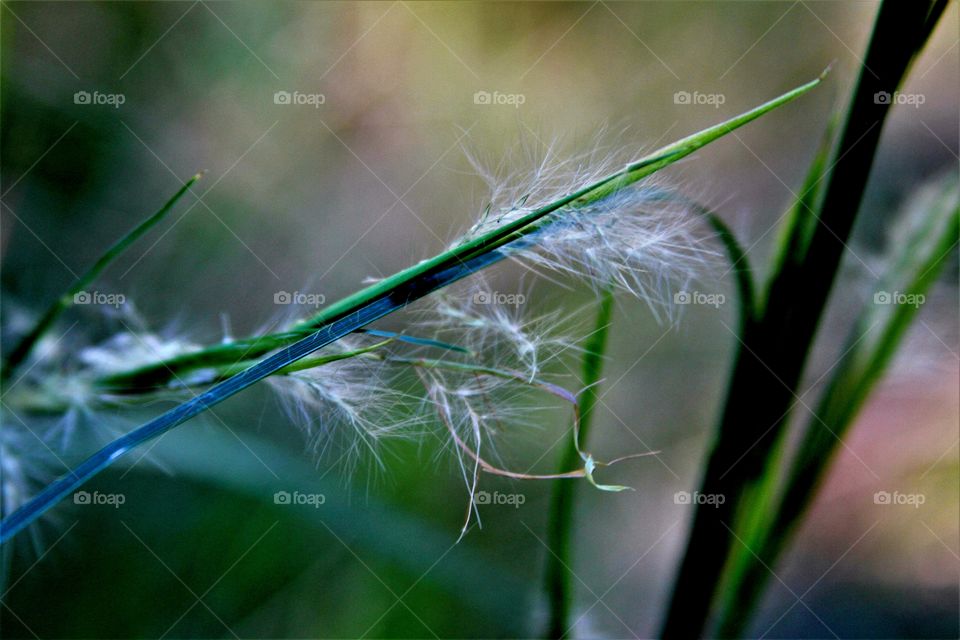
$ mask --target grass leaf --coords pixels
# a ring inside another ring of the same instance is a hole
[[[830,121],[823,135],[798,196],[788,212],[786,221],[781,228],[781,234],[776,245],[780,251],[775,259],[772,277],[768,290],[778,287],[783,287],[792,278],[798,277],[798,272],[807,259],[809,247],[817,222],[817,212],[823,191],[823,187],[839,120],[839,111]]]
[[[911,321],[918,312],[922,298],[929,290],[960,235],[960,185],[956,175],[949,175],[910,207],[921,211],[916,224],[905,237],[896,239],[897,257],[862,310],[848,337],[844,355],[838,364],[810,422],[805,429],[795,456],[788,462],[786,484],[777,495],[778,501],[768,499],[764,526],[756,527],[748,544],[754,553],[744,554],[724,590],[730,596],[722,614],[718,631],[722,638],[740,634],[747,621],[745,612],[753,610],[769,577],[768,567],[773,567],[812,501],[843,438],[849,430],[859,410],[887,367]],[[892,297],[897,294],[908,296],[900,304]]]
[[[694,519],[661,634],[667,640],[702,636],[718,596],[722,575],[741,542],[729,525],[769,480],[765,475],[786,428],[806,364],[873,167],[883,125],[892,105],[876,99],[877,93],[895,93],[912,62],[926,42],[935,23],[931,18],[936,2],[903,3],[887,0],[881,4],[831,167],[826,173],[823,194],[811,232],[802,224],[795,229],[805,237],[794,245],[803,248],[806,258],[797,277],[774,280],[768,290],[762,316],[758,322],[748,323],[742,334],[735,336],[739,344],[719,430],[711,445],[700,487],[700,494],[724,497],[721,504],[694,504]]]
[[[33,348],[64,311],[74,304],[75,296],[83,291],[90,284],[118,257],[130,246],[156,225],[169,213],[184,194],[203,176],[201,172],[191,178],[157,211],[134,228],[116,242],[83,274],[69,287],[65,293],[53,301],[31,330],[18,342],[7,358],[0,376],[5,381],[12,373],[30,354]]]
[[[770,111],[791,101],[811,90],[821,82],[822,76],[745,113],[667,146],[592,184],[587,185],[560,199],[388,277],[334,303],[316,316],[295,326],[286,341],[240,341],[216,347],[201,354],[187,354],[186,360],[193,366],[212,366],[229,365],[245,357],[256,357],[280,347],[279,351],[106,445],[67,474],[52,482],[37,495],[0,523],[0,543],[5,542],[80,486],[126,453],[323,347],[433,292],[503,259],[505,254],[496,250],[539,229],[551,221],[546,216],[567,206],[584,206],[598,201],[680,159]],[[171,379],[183,365],[183,360],[175,358],[135,372],[132,381],[155,387],[158,379]]]
[[[570,566],[573,561],[571,557],[576,484],[568,482],[559,482],[554,485],[551,500],[551,508],[548,526],[548,546],[554,552],[548,556],[545,574],[546,588],[550,603],[550,616],[547,637],[560,638],[568,633],[574,592]],[[585,442],[591,426],[595,408],[599,398],[598,393],[615,299],[612,286],[603,291],[596,317],[594,329],[586,341],[582,363],[582,380],[584,387],[581,397],[581,410],[578,440],[569,443],[563,453],[560,468],[565,469],[574,467],[581,459],[581,447]],[[592,477],[592,459],[587,462],[587,479],[595,484]]]
[[[822,82],[825,72],[821,76],[751,110],[664,147],[630,164],[623,169],[575,191],[560,199],[420,263],[401,271],[331,305],[318,314],[279,334],[253,337],[213,346],[112,376],[106,381],[112,386],[154,388],[193,369],[231,364],[242,358],[255,358],[302,339],[317,329],[350,313],[358,306],[387,293],[399,286],[435,269],[460,263],[474,256],[496,249],[530,234],[551,221],[549,215],[566,207],[581,207],[597,202],[679,160],[765,114],[802,96]]]

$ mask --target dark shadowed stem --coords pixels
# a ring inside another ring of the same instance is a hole
[[[571,623],[570,616],[573,601],[572,546],[576,489],[580,483],[568,481],[559,481],[554,484],[548,530],[548,545],[552,553],[548,554],[545,576],[550,609],[547,637],[561,639],[568,631]],[[614,304],[613,287],[609,287],[603,292],[596,318],[595,328],[585,345],[582,366],[583,383],[586,387],[581,396],[581,410],[579,440],[580,448],[585,445],[598,397],[599,384],[602,374],[604,356]],[[576,442],[571,438],[563,453],[559,469],[572,469],[582,464],[581,455]]]
[[[921,2],[883,2],[836,153],[836,163],[826,177],[825,194],[809,246],[808,259],[796,269],[775,279],[767,296],[768,303],[760,320],[748,322],[742,336],[719,433],[712,447],[700,492],[725,496],[722,504],[695,505],[694,521],[662,632],[664,638],[693,638],[703,635],[724,565],[737,541],[731,528],[744,498],[760,486],[767,460],[784,429],[814,337],[863,195],[891,100],[877,100],[877,93],[895,93],[914,55],[920,50],[935,22],[931,17],[941,3]]]
[[[840,447],[841,440],[854,424],[854,419],[892,359],[912,320],[920,310],[918,305],[895,305],[879,309],[870,301],[850,332],[844,353],[816,408],[815,416],[801,437],[775,507],[767,512],[766,525],[751,542],[752,554],[742,555],[743,564],[726,580],[717,629],[720,637],[740,636],[750,621],[749,614],[758,603],[771,576],[769,567],[774,567],[809,509]],[[892,266],[884,281],[889,284],[900,283],[883,289],[908,291],[915,295],[924,295],[933,285],[955,247],[960,229],[960,211],[954,194],[952,204],[945,207],[947,221],[940,221],[941,212],[933,209],[924,213],[935,222],[924,225],[924,233],[931,233],[929,238],[910,237],[898,248],[902,258]],[[915,263],[915,272],[904,279],[904,271]],[[878,337],[863,338],[875,329]]]

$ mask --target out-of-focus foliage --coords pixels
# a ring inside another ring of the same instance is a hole
[[[476,220],[490,196],[459,147],[496,161],[519,141],[534,149],[563,136],[572,151],[606,142],[646,150],[722,119],[813,77],[835,59],[831,84],[669,171],[668,180],[717,209],[745,245],[752,265],[770,264],[777,222],[803,176],[837,97],[847,95],[876,7],[870,4],[692,3],[502,4],[466,3],[9,3],[2,11],[2,325],[22,327],[109,245],[201,168],[209,170],[197,193],[102,276],[99,291],[124,294],[150,329],[199,344],[217,339],[226,328],[234,337],[268,329],[291,309],[273,304],[277,291],[322,293],[328,302],[442,249]],[[332,456],[315,463],[300,434],[269,393],[254,389],[164,440],[130,471],[120,467],[88,489],[127,497],[122,507],[71,505],[39,527],[36,549],[26,541],[4,549],[3,637],[207,636],[342,637],[518,636],[540,632],[547,611],[541,587],[550,485],[483,478],[483,491],[524,495],[524,504],[481,506],[483,522],[454,547],[466,506],[465,490],[437,442],[393,444],[384,451],[384,470],[367,460],[348,475]],[[772,636],[823,636],[820,618],[841,636],[956,635],[957,339],[955,261],[929,295],[902,353],[853,428],[832,476],[785,564],[755,623]],[[675,494],[695,486],[726,380],[737,320],[734,305],[684,307],[677,327],[657,324],[642,303],[621,302],[614,312],[605,381],[592,426],[591,448],[606,457],[647,449],[662,453],[606,472],[605,480],[638,488],[621,494],[581,492],[576,519],[575,635],[655,635],[692,511]],[[887,124],[865,205],[826,325],[811,367],[805,403],[814,407],[820,379],[843,352],[843,330],[876,280],[888,225],[917,183],[956,165],[956,4],[902,91],[926,98],[922,105],[898,104]],[[567,425],[565,412],[549,411],[537,428],[513,435],[505,455],[513,467],[552,471]],[[103,337],[132,321],[90,307],[70,310],[45,350]],[[595,298],[564,282],[542,288],[527,304],[534,312],[581,307]],[[64,463],[73,465],[107,436],[81,415]],[[927,498],[919,509],[874,504],[874,493],[912,486]],[[492,280],[501,292],[526,292],[529,274],[507,268]],[[277,491],[325,494],[321,506],[274,504]],[[733,298],[731,272],[690,287]],[[76,92],[124,95],[120,106],[75,103]],[[275,103],[283,91],[325,95],[323,105]],[[522,104],[477,104],[476,93],[525,96]],[[692,94],[724,96],[697,104]]]

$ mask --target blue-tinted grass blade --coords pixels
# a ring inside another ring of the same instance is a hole
[[[164,433],[277,371],[303,358],[317,350],[437,290],[505,258],[504,253],[492,251],[474,257],[455,265],[427,274],[415,281],[399,287],[361,307],[355,312],[322,327],[307,337],[279,351],[240,373],[220,383],[109,444],[91,456],[69,473],[54,481],[37,495],[0,523],[0,544],[4,543],[114,461],[140,445]]]

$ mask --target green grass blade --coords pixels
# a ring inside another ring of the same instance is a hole
[[[174,207],[180,199],[203,175],[199,173],[191,178],[158,210],[122,237],[103,253],[97,261],[69,287],[65,293],[53,301],[31,330],[21,339],[10,353],[0,376],[5,381],[12,373],[30,354],[34,347],[64,311],[74,304],[74,296],[81,292],[90,284],[120,255],[130,246],[162,220]]]
[[[550,609],[547,637],[562,638],[569,630],[571,609],[573,603],[574,587],[570,568],[572,564],[572,544],[575,500],[577,487],[576,483],[560,481],[555,484],[552,491],[550,518],[548,525],[548,545],[552,552],[548,555],[545,576]],[[599,383],[602,377],[604,355],[606,350],[614,305],[614,295],[612,287],[603,291],[595,322],[595,326],[584,347],[582,366],[583,383],[585,388],[581,396],[581,410],[579,442],[571,441],[563,452],[559,468],[564,469],[572,468],[581,463],[581,447],[586,443],[598,399]]]
[[[816,417],[806,428],[796,455],[790,463],[785,485],[760,535],[754,537],[750,546],[758,556],[747,554],[727,586],[730,601],[722,608],[719,630],[721,638],[740,634],[747,621],[744,613],[753,610],[770,575],[767,569],[775,564],[811,503],[844,436],[849,430],[859,410],[885,370],[919,308],[919,304],[900,304],[878,303],[872,296],[861,313],[848,338],[844,356],[839,363],[815,412]],[[928,200],[927,212],[908,236],[897,242],[899,255],[881,281],[880,297],[885,293],[900,292],[914,296],[923,296],[933,284],[947,257],[952,253],[960,233],[960,184],[952,174]]]
[[[742,246],[726,223],[716,213],[702,208],[702,212],[706,215],[708,222],[717,234],[719,239],[724,246],[733,272],[738,293],[738,306],[741,328],[745,328],[746,324],[754,320],[757,312],[753,278],[750,262]]]
[[[781,228],[781,235],[776,244],[779,249],[774,265],[771,282],[768,288],[783,287],[790,278],[798,277],[798,272],[807,259],[809,247],[816,227],[818,210],[839,119],[838,112],[828,124],[802,186],[800,193],[788,212],[786,221]]]
[[[478,254],[498,248],[522,238],[552,221],[548,216],[567,207],[581,207],[597,202],[622,189],[691,154],[712,142],[807,93],[821,83],[825,75],[821,76],[735,117],[668,145],[630,164],[625,168],[589,185],[583,187],[554,202],[399,272],[334,303],[318,314],[300,323],[285,333],[238,340],[228,344],[220,344],[118,374],[107,381],[112,386],[152,389],[194,369],[231,364],[242,358],[259,357],[276,349],[290,344],[321,327],[344,316],[360,305],[382,295],[404,282],[408,282],[441,265],[457,264]]]
[[[688,137],[628,166],[622,170],[442,253],[396,273],[335,303],[316,316],[294,327],[289,343],[255,343],[265,352],[251,353],[252,347],[243,347],[240,355],[230,349],[239,343],[220,345],[216,354],[229,353],[234,357],[226,361],[211,362],[208,353],[185,355],[194,366],[199,361],[202,366],[222,366],[278,349],[275,353],[108,444],[65,475],[50,483],[37,495],[0,523],[0,543],[6,541],[45,513],[72,491],[144,442],[163,434],[266,377],[323,347],[433,292],[497,262],[507,255],[496,250],[539,229],[551,221],[547,216],[567,206],[584,206],[596,202],[691,153],[714,140],[809,91],[820,82],[819,78],[743,114]],[[156,388],[158,371],[165,380],[176,375],[183,362],[172,359],[136,372],[130,381]]]
[[[470,350],[460,346],[433,339],[377,329],[362,329],[356,332],[384,338],[388,338],[414,345],[437,348],[453,352],[467,354],[471,354]]]
[[[781,436],[772,447],[761,481],[745,489],[741,503],[733,520],[733,527],[742,543],[732,548],[721,578],[719,610],[730,612],[737,588],[755,560],[751,550],[759,547],[776,505],[777,492],[783,480],[785,453],[785,437]],[[839,119],[839,111],[831,120],[821,139],[798,196],[788,211],[775,245],[778,249],[769,286],[783,287],[790,278],[800,277],[817,219],[816,213]],[[757,321],[762,314],[762,309],[754,307]],[[745,334],[746,324],[742,321],[740,336]]]
[[[373,329],[361,329],[355,332],[386,339],[372,345],[338,353],[310,357],[277,371],[276,374],[282,375],[374,352],[395,341],[424,347],[428,347],[456,353],[472,355],[471,351],[463,347],[445,342],[396,332]],[[202,388],[230,377],[255,364],[257,359],[245,359],[234,363],[211,368],[208,375],[189,378],[189,386]],[[124,385],[125,380],[123,376],[107,375],[94,380],[94,385],[98,390],[112,394],[133,395],[148,393],[149,390],[139,387],[130,388]],[[288,335],[284,333],[275,335]]]
[[[865,191],[890,105],[875,98],[878,92],[894,93],[901,84],[909,65],[926,42],[932,25],[928,19],[932,2],[903,3],[887,0],[881,6],[835,154],[836,160],[827,173],[822,198],[800,276],[770,287],[761,321],[749,324],[740,341],[718,435],[711,444],[699,492],[724,497],[723,504],[695,505],[693,522],[661,635],[668,640],[702,636],[716,601],[721,577],[735,546],[740,544],[730,526],[748,496],[755,495],[756,487],[766,482],[764,474],[784,432],[815,336]]]

